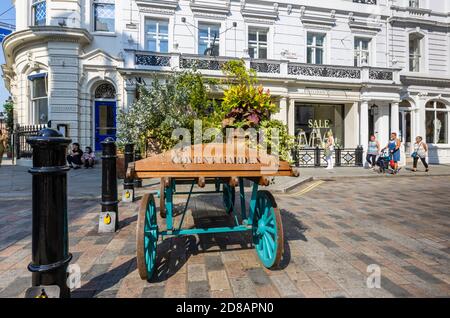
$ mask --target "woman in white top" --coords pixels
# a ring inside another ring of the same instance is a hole
[[[325,147],[325,151],[327,164],[327,168],[325,169],[333,169],[334,165],[333,164],[333,154],[335,143],[332,131],[330,129],[327,134],[327,141]]]
[[[419,158],[422,162],[426,170],[424,171],[428,172],[429,170],[429,166],[426,160],[428,149],[428,147],[421,136],[416,136],[416,141],[414,145],[414,151],[412,155],[413,159],[413,167],[412,172],[416,172],[417,170],[417,166]]]

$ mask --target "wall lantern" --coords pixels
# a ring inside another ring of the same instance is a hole
[[[379,112],[379,108],[378,106],[374,104],[371,108],[371,114],[374,116],[378,116]]]

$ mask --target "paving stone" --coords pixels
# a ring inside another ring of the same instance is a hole
[[[187,269],[188,273],[188,281],[191,282],[201,281],[205,281],[207,280],[206,269],[204,264],[191,264],[193,265],[188,265]]]
[[[239,277],[235,278],[230,278],[230,282],[234,296],[238,298],[251,298],[255,297],[256,293],[255,292],[255,286],[252,282],[248,277]]]
[[[317,237],[316,239],[325,246],[329,248],[334,248],[338,247],[338,245],[327,238],[325,237]]]
[[[216,271],[224,269],[224,265],[223,263],[220,255],[206,255],[205,258],[206,271]]]
[[[385,289],[386,290],[396,297],[410,297],[411,295],[409,292],[400,286],[396,284],[384,276],[381,276],[381,288]]]
[[[296,287],[295,285],[289,278],[286,274],[280,274],[276,275],[270,276],[270,278],[275,286],[276,286],[278,291],[282,297],[297,296],[302,296],[302,295]]]
[[[193,281],[188,283],[188,297],[191,298],[209,298],[210,296],[209,289],[209,285],[207,281]]]
[[[443,284],[445,283],[431,274],[417,267],[413,266],[404,266],[403,268],[415,275],[421,279],[429,283],[434,284]]]

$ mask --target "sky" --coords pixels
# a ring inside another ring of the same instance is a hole
[[[15,25],[15,8],[5,13],[5,11],[6,11],[12,7],[12,2],[9,0],[0,0],[0,22],[2,22]],[[4,102],[10,95],[6,88],[5,89],[3,78],[0,77],[0,111],[3,111],[3,104]],[[0,49],[0,64],[4,64],[4,60],[3,49]]]

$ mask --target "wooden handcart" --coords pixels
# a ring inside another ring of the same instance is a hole
[[[153,194],[145,194],[142,199],[137,222],[137,266],[141,279],[150,279],[155,271],[158,237],[219,233],[251,231],[253,242],[258,256],[264,266],[268,268],[278,267],[282,257],[284,244],[282,221],[280,213],[275,200],[271,193],[265,190],[258,190],[258,186],[267,186],[271,177],[276,176],[298,176],[298,172],[291,168],[288,162],[279,161],[275,170],[267,170],[269,165],[277,162],[275,157],[247,148],[243,151],[237,147],[230,155],[226,154],[225,144],[208,144],[189,147],[190,151],[181,162],[174,162],[174,152],[170,151],[138,161],[129,166],[127,173],[130,177],[145,179],[152,178],[160,178],[160,217],[165,218],[166,229],[160,231],[157,221],[157,211]],[[225,211],[233,217],[234,226],[207,228],[182,228],[190,198],[194,194],[218,194],[222,194]],[[174,205],[173,196],[179,194],[188,195],[184,210],[181,216],[180,224],[174,226]],[[201,153],[205,154],[205,147],[224,150],[219,157],[213,150],[213,157],[194,157],[199,146],[201,147]],[[252,182],[252,190],[249,206],[247,207],[244,188],[244,178]],[[239,200],[241,215],[239,220],[235,206],[235,187],[239,187]],[[196,184],[200,189],[204,187],[206,183],[212,183],[216,186],[214,191],[203,190],[193,191]],[[177,190],[178,183],[190,183],[190,192],[181,192]]]

